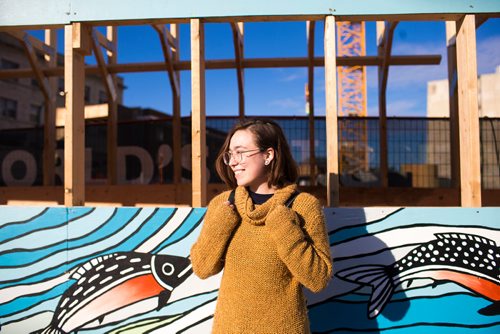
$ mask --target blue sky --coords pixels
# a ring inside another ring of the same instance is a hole
[[[387,116],[425,116],[427,81],[447,78],[445,30],[445,22],[400,22],[395,31],[393,45],[393,55],[442,54],[441,65],[411,66],[394,66],[390,68],[387,95]],[[304,86],[307,81],[307,68],[276,68],[272,69],[245,69],[245,105],[247,115],[305,116]],[[307,57],[306,34],[306,22],[259,22],[245,24],[244,53],[245,58],[272,57]],[[171,114],[171,91],[167,73],[162,72],[122,74],[127,88],[124,94],[124,105],[132,107],[136,106],[153,108]],[[118,63],[163,61],[163,56],[157,33],[149,26],[120,26],[118,32]],[[206,115],[238,115],[238,99],[236,74],[234,70],[206,70]],[[490,19],[477,30],[477,57],[479,74],[494,72],[496,67],[500,65],[500,19]],[[227,59],[235,57],[230,25],[226,23],[211,23],[205,25],[206,59]],[[378,115],[377,67],[367,67],[368,115]],[[318,66],[315,70],[315,115],[325,115],[324,69]],[[181,71],[181,112],[183,116],[189,115],[191,108],[190,71]],[[181,60],[188,60],[190,56],[189,24],[181,24],[180,53]],[[376,55],[375,22],[366,22],[367,55]],[[315,51],[316,56],[323,56],[323,22],[318,22],[316,26]],[[94,57],[86,57],[86,63],[95,64]],[[62,52],[62,30],[59,34],[59,48]]]

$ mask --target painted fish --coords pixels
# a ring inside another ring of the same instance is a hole
[[[493,302],[478,312],[484,315],[493,315],[500,314],[500,249],[493,240],[476,235],[457,233],[443,233],[434,235],[438,238],[418,246],[413,249],[403,258],[389,266],[375,265],[363,265],[342,270],[336,273],[339,278],[354,283],[372,286],[372,293],[368,307],[368,318],[374,318],[379,314],[390,299],[396,287],[406,281],[408,288],[414,279],[432,278],[435,284],[440,281],[452,281],[476,293]]]
[[[192,272],[191,263],[189,258],[167,255],[153,255],[144,253],[128,252],[121,252],[94,258],[77,269],[70,278],[77,281],[64,292],[59,302],[50,325],[40,333],[47,334],[54,334],[71,333],[96,321],[102,323],[105,316],[140,301],[158,296],[158,310],[167,303],[173,289],[182,283]]]

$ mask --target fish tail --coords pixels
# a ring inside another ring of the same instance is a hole
[[[344,280],[363,285],[368,285],[372,286],[372,295],[371,295],[368,307],[368,318],[374,318],[378,316],[391,297],[394,291],[394,283],[391,276],[388,272],[387,267],[379,265],[361,265],[363,266],[354,267],[342,270],[336,273],[337,276]]]
[[[491,304],[483,308],[478,311],[480,314],[489,316],[500,315],[500,301],[496,301]]]
[[[43,334],[67,334],[67,333],[59,329],[51,324],[40,332],[36,332],[38,333]]]

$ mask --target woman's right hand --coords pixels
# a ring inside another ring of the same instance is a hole
[[[235,209],[235,205],[229,201],[225,201],[224,203],[223,201],[223,204],[228,206],[232,209],[234,210]]]

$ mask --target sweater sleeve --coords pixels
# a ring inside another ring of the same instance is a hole
[[[273,240],[276,242],[278,254],[293,275],[300,283],[313,292],[319,292],[327,286],[332,274],[332,266],[333,266],[323,210],[320,205],[318,200],[311,195],[305,194],[296,199],[293,206],[298,210],[293,210],[283,205],[279,205],[270,212],[266,220],[266,225]],[[301,221],[303,222],[303,227],[299,226]]]
[[[240,221],[240,217],[236,210],[224,204],[228,197],[226,193],[222,193],[213,199],[208,206],[200,234],[197,240],[191,247],[190,254],[193,272],[200,278],[205,279],[220,272],[224,265],[224,259],[226,248],[234,230]]]

